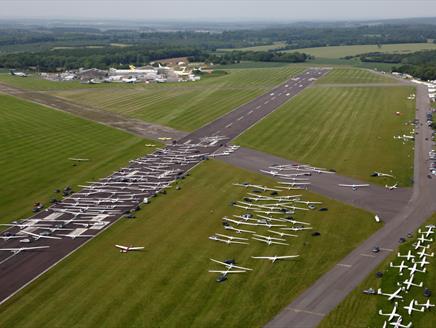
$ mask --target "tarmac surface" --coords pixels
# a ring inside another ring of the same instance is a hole
[[[73,252],[99,234],[125,214],[127,210],[132,210],[142,202],[145,197],[150,197],[166,187],[155,184],[163,181],[170,184],[176,180],[175,173],[182,175],[204,159],[201,155],[212,154],[226,142],[235,137],[280,106],[305,88],[311,85],[315,79],[329,71],[324,69],[313,68],[307,70],[299,76],[294,77],[265,94],[240,107],[163,149],[139,159],[131,161],[129,166],[116,171],[110,176],[91,183],[83,189],[58,203],[18,223],[27,225],[20,227],[12,227],[6,231],[14,236],[28,237],[33,242],[24,244],[17,239],[5,239],[0,242],[0,248],[18,249],[23,247],[48,246],[50,248],[15,252],[3,251],[0,255],[0,305]],[[26,92],[0,85],[0,91],[78,114],[74,105],[40,93]],[[50,230],[54,231],[47,237],[40,237],[34,241],[32,233],[40,235],[41,231]],[[107,112],[97,114],[91,118],[85,108],[79,111],[92,120],[102,115],[107,116]],[[70,234],[59,239],[59,235]]]
[[[181,138],[189,133],[180,131],[161,125],[148,123],[114,113],[90,107],[85,107],[42,92],[23,90],[0,82],[0,92],[27,100],[39,104],[58,110],[67,112],[74,115],[115,128],[120,129],[147,139],[157,140],[161,137],[167,137],[176,140]]]
[[[401,188],[393,190],[389,190],[383,187],[376,185],[372,185],[352,191],[351,188],[337,186],[340,184],[363,184],[367,183],[358,180],[336,174],[322,174],[312,173],[310,180],[311,184],[307,187],[311,191],[366,210],[376,214],[385,221],[392,219],[398,213],[411,197],[412,192],[412,188]],[[225,157],[219,157],[219,159],[230,164],[261,174],[270,175],[259,170],[265,169],[274,165],[289,165],[302,164],[279,157],[250,149],[241,147],[236,151]]]
[[[316,327],[327,314],[331,311],[373,271],[399,244],[399,239],[406,236],[408,232],[413,232],[429,218],[436,209],[436,179],[427,178],[428,170],[428,153],[432,150],[431,129],[426,124],[426,114],[430,107],[428,92],[426,86],[418,85],[416,94],[417,108],[416,117],[420,123],[415,140],[414,175],[415,179],[411,198],[399,211],[399,212],[380,229],[366,240],[337,264],[334,268],[325,274],[314,284],[300,295],[264,327],[271,328],[279,328],[290,327],[303,328]],[[375,246],[379,246],[382,252],[375,254],[370,251]],[[380,201],[380,205],[385,201]]]

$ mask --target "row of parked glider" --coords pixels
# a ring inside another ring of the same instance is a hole
[[[394,302],[392,306],[392,310],[387,312],[381,310],[377,311],[380,316],[386,317],[383,327],[393,326],[399,328],[408,328],[413,326],[412,318],[413,312],[424,312],[436,306],[430,302],[431,291],[425,287],[423,281],[418,281],[415,275],[420,275],[422,279],[427,272],[428,265],[430,264],[430,258],[434,258],[434,252],[429,253],[436,227],[433,225],[427,225],[424,230],[418,230],[419,236],[407,253],[403,254],[399,252],[396,259],[389,264],[389,269],[393,269],[397,271],[396,290],[391,293],[379,289],[375,291],[371,289],[365,291],[366,293],[380,295],[386,297],[388,301]],[[400,306],[399,302],[405,302],[406,295],[414,288],[423,290],[423,297],[427,297],[427,301],[420,301],[414,298],[410,299],[406,304]],[[403,315],[396,311],[403,308]]]
[[[139,209],[141,203],[148,203],[150,198],[160,192],[170,187],[173,182],[183,177],[187,169],[195,165],[218,148],[218,143],[225,138],[223,136],[201,138],[196,142],[189,141],[183,144],[176,144],[165,147],[143,157],[130,161],[128,166],[116,171],[111,175],[96,181],[92,181],[79,186],[81,190],[57,202],[47,209],[36,214],[31,218],[15,221],[10,224],[2,224],[10,228],[0,236],[3,241],[0,245],[0,253],[11,252],[15,255],[27,251],[38,251],[57,246],[56,241],[61,239],[92,238],[101,230],[116,219],[122,216],[134,219],[134,212]],[[115,246],[122,252],[142,249],[142,246],[125,246],[116,244]],[[33,243],[37,241],[46,241],[45,245],[37,245],[30,247],[24,247],[24,243]],[[0,264],[12,257],[1,256]]]
[[[246,183],[234,183],[233,186],[249,189],[242,199],[232,203],[237,213],[222,218],[223,232],[217,232],[208,238],[214,242],[241,247],[256,243],[271,246],[284,247],[281,255],[273,254],[264,256],[255,254],[250,258],[258,260],[266,260],[274,263],[280,260],[286,260],[298,258],[299,254],[286,254],[286,246],[290,246],[290,239],[298,237],[298,232],[314,229],[311,223],[294,219],[295,214],[315,209],[322,202],[304,200],[301,195],[284,195],[285,188],[280,188],[245,182]],[[234,259],[219,260],[211,259],[215,263],[220,264],[221,268],[208,270],[212,273],[220,273],[216,281],[221,282],[226,280],[228,275],[246,273],[254,269],[237,265]],[[303,185],[299,185],[298,189],[304,189]],[[271,248],[276,252],[277,248]]]

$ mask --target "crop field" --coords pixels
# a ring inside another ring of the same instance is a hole
[[[32,204],[36,202],[47,203],[51,197],[60,197],[54,193],[54,189],[58,188],[62,190],[68,184],[74,188],[77,184],[105,176],[124,165],[130,160],[148,152],[144,145],[147,141],[123,132],[94,123],[63,113],[8,96],[0,95],[0,139],[1,145],[0,168],[1,175],[0,196],[0,222],[5,223],[31,213]],[[88,158],[88,162],[72,162],[68,158]]]
[[[100,88],[56,91],[51,93],[56,96],[70,100],[74,102],[118,113],[146,121],[165,125],[180,130],[191,131],[196,129],[260,95],[290,77],[303,71],[304,67],[287,66],[278,68],[232,70],[227,75],[211,78],[207,78],[198,82],[175,83],[146,85],[136,85],[129,88]]]
[[[260,327],[344,256],[378,228],[371,214],[322,197],[304,192],[306,199],[323,201],[329,212],[311,211],[296,215],[297,219],[308,220],[322,235],[314,238],[310,232],[298,232],[299,237],[289,239],[290,246],[275,245],[271,247],[251,239],[250,245],[227,245],[212,241],[207,238],[217,232],[224,232],[221,222],[223,216],[239,213],[230,203],[246,195],[247,189],[233,186],[234,182],[249,181],[262,184],[271,184],[270,178],[238,169],[226,164],[211,160],[197,167],[179,185],[182,190],[169,189],[166,195],[160,195],[138,212],[136,220],[122,220],[94,240],[83,247],[0,307],[0,326],[33,327],[47,326],[64,327],[76,326],[135,327],[173,327],[223,327]],[[224,283],[215,283],[216,275],[207,271],[211,269],[219,269],[220,265],[210,262],[209,257],[220,260],[235,258],[238,264],[254,269],[244,274],[233,275]],[[268,255],[301,254],[299,259],[273,263],[252,259],[252,255]],[[121,255],[114,247],[115,243],[144,246],[145,251]],[[262,234],[261,227],[255,229]]]
[[[430,43],[411,43],[409,44],[385,44],[380,48],[376,45],[361,45],[339,46],[324,47],[306,48],[287,50],[287,52],[292,52],[297,51],[309,54],[314,56],[318,58],[341,58],[347,56],[352,56],[365,53],[372,52],[397,53],[403,53],[414,52],[422,50],[436,50],[436,44]]]
[[[407,122],[413,120],[415,113],[415,102],[406,99],[415,90],[411,87],[315,87],[308,89],[283,106],[236,139],[235,143],[304,163],[331,169],[336,169],[338,173],[374,183],[393,184],[398,181],[401,187],[410,186],[413,173],[413,143],[403,143],[392,138],[397,135],[409,134],[412,128]],[[374,171],[391,172],[396,177],[395,181],[369,177]],[[394,115],[398,111],[401,115]]]
[[[398,269],[393,269],[389,268],[389,263],[395,260],[395,266],[402,262],[395,258],[398,251],[394,251],[375,271],[337,306],[321,323],[319,328],[346,327],[382,327],[385,318],[377,314],[378,310],[382,309],[384,313],[392,310],[393,304],[385,299],[386,297],[378,296],[364,295],[362,291],[369,288],[387,290],[389,293],[395,291],[396,282],[398,281]],[[427,267],[427,273],[415,273],[416,278],[415,283],[423,281],[425,287],[433,291],[436,289],[436,269],[434,258],[427,258],[430,263]],[[413,327],[432,327],[436,319],[436,313],[433,309],[423,313],[413,312],[412,319],[413,323]],[[399,302],[398,312],[403,315],[407,313],[402,307],[408,305],[413,298],[424,304],[426,300],[422,294],[422,288],[412,287],[404,301]],[[407,243],[400,246],[399,251],[404,254],[412,247],[412,243],[416,240],[409,240]],[[436,224],[436,214],[434,214],[426,224]],[[379,271],[384,272],[383,279],[377,279],[375,273]],[[436,252],[436,243],[432,242],[432,247],[426,253]],[[407,316],[401,324],[408,324],[411,318]],[[408,276],[406,273],[401,280],[405,280]],[[431,303],[434,304],[434,298],[430,298]]]
[[[360,84],[367,83],[365,84],[376,83],[399,83],[399,81],[387,75],[378,74],[365,69],[349,68],[335,68],[327,74],[319,79],[316,83],[319,84]]]

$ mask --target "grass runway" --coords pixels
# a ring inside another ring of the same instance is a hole
[[[192,131],[212,121],[226,113],[264,93],[288,78],[303,71],[303,67],[286,66],[277,68],[247,69],[233,69],[226,75],[210,78],[204,78],[198,82],[155,84],[151,85],[139,84],[128,87],[122,85],[119,89],[115,87],[56,91],[51,92],[55,95],[80,104],[91,106],[125,115],[145,121],[165,125],[179,130]]]
[[[411,87],[314,87],[305,91],[237,138],[234,143],[293,160],[321,167],[335,169],[338,173],[374,183],[391,184],[398,182],[401,187],[410,186],[413,175],[413,142],[404,144],[398,140],[394,140],[394,136],[410,133],[412,126],[404,124],[414,119],[415,113],[415,102],[406,99],[415,90]],[[392,172],[396,179],[371,178],[370,175],[375,171],[387,173]],[[397,111],[402,112],[400,116],[394,115]]]
[[[77,191],[77,184],[103,177],[115,170],[127,164],[128,160],[141,156],[150,151],[144,146],[148,141],[114,129],[75,117],[71,115],[8,96],[0,95],[0,142],[1,146],[0,169],[2,180],[0,187],[0,222],[4,223],[31,214],[32,204],[36,202],[48,203],[50,197],[60,197],[52,191],[57,188],[62,189],[69,184]],[[72,162],[67,158],[88,158],[89,162]]]

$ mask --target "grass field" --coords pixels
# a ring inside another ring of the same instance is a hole
[[[265,62],[245,61],[241,61],[241,62],[233,64],[219,65],[215,65],[214,68],[217,69],[221,69],[225,70],[232,69],[244,69],[265,68],[271,68],[282,67],[290,65],[297,66],[302,66],[306,65],[303,63],[299,63],[291,64],[284,62]]]
[[[321,58],[341,58],[347,56],[352,56],[364,53],[373,52],[398,53],[403,53],[414,52],[422,50],[436,50],[436,44],[430,43],[413,43],[409,44],[388,44],[384,45],[380,48],[377,47],[377,45],[362,45],[340,46],[323,47],[309,48],[304,48],[292,50],[287,50],[287,52],[292,52],[297,51],[305,53]]]
[[[266,45],[256,46],[241,48],[236,48],[232,49],[232,48],[221,49],[217,49],[218,52],[223,51],[266,51],[273,50],[285,47],[286,46],[286,42],[282,41],[278,41],[276,42],[271,43],[273,44]]]
[[[306,90],[239,137],[235,143],[301,162],[327,168],[334,168],[341,174],[376,183],[394,183],[398,181],[400,186],[410,186],[413,173],[413,156],[412,143],[403,144],[398,140],[394,140],[393,136],[409,132],[412,128],[403,124],[413,119],[415,114],[415,102],[406,99],[414,90],[410,87],[315,87]],[[396,181],[389,181],[369,177],[374,171],[391,172],[396,176]],[[395,116],[396,111],[402,112],[402,116]]]
[[[136,220],[123,220],[81,249],[13,298],[0,308],[0,326],[31,327],[92,327],[96,326],[113,327],[260,327],[353,248],[378,228],[371,214],[313,194],[306,194],[306,199],[323,201],[329,212],[312,211],[296,217],[312,222],[313,226],[322,233],[320,237],[312,237],[308,231],[290,240],[291,246],[269,246],[253,241],[248,245],[226,245],[208,240],[209,236],[217,232],[222,232],[221,217],[239,212],[229,204],[246,194],[248,189],[232,186],[232,182],[251,181],[264,184],[271,183],[269,178],[235,168],[229,165],[211,160],[194,169],[188,177],[180,183],[181,190],[170,189],[166,195],[160,195],[139,212]],[[216,275],[206,271],[220,267],[210,262],[209,258],[223,259],[234,258],[241,265],[253,268],[252,272],[242,275],[234,275],[222,285],[215,282]],[[269,254],[301,254],[301,259],[274,263],[253,260],[249,256]],[[121,254],[113,247],[114,243],[140,245],[145,246],[144,252]]]
[[[132,88],[132,84],[113,84],[109,83],[95,84],[82,84],[78,81],[52,81],[44,79],[37,75],[31,75],[27,77],[23,78],[22,77],[12,76],[8,73],[0,73],[0,83],[3,83],[26,90],[39,91],[61,90],[76,89],[96,89],[119,88]]]
[[[346,84],[355,83],[359,84],[364,83],[399,83],[397,80],[392,78],[387,75],[376,74],[376,73],[363,69],[351,68],[335,68],[326,75],[319,79],[316,83],[319,84]]]
[[[56,91],[51,94],[79,103],[118,113],[146,121],[169,126],[181,130],[192,131],[262,94],[292,75],[302,72],[304,67],[288,66],[277,68],[249,69],[233,69],[229,74],[192,83],[176,83],[145,85],[136,85],[130,88],[102,88]]]
[[[376,289],[380,288],[384,291],[392,292],[397,289],[396,283],[398,280],[398,269],[389,269],[389,263],[395,260],[395,265],[399,265],[401,261],[395,259],[397,252],[393,252],[380,266],[322,321],[319,328],[347,327],[353,328],[356,327],[383,327],[384,318],[376,313],[381,309],[385,312],[392,310],[393,303],[387,301],[385,297],[363,295],[362,291],[370,287]],[[433,291],[436,289],[436,269],[434,258],[426,258],[431,262],[427,267],[427,273],[415,273],[416,282],[424,281],[424,286]],[[401,324],[409,324],[410,318],[402,307],[409,304],[413,298],[424,304],[426,300],[422,294],[422,288],[412,287],[403,302],[399,302],[398,312],[404,316],[404,320]],[[413,327],[433,327],[436,320],[436,312],[434,310],[422,313],[413,312]],[[407,243],[400,246],[399,251],[404,254],[411,248],[412,240]],[[379,271],[384,272],[383,279],[376,278],[375,273]],[[426,223],[429,224],[436,224],[436,214]],[[426,253],[436,252],[436,243],[433,243],[431,249]],[[406,273],[401,280],[405,280],[408,276]],[[434,297],[429,300],[434,304]]]
[[[41,202],[46,204],[56,188],[62,189],[68,185],[74,186],[78,184],[104,176],[124,165],[131,159],[135,158],[149,151],[144,146],[147,141],[131,135],[60,112],[27,102],[8,96],[0,95],[0,143],[1,147],[0,170],[2,179],[0,187],[0,222],[4,223],[31,213],[33,202]],[[74,166],[69,157],[89,158],[90,162],[81,162]]]

